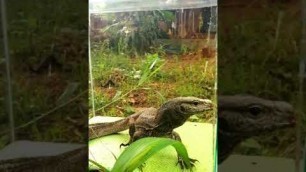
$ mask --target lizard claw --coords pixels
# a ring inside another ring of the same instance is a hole
[[[179,164],[181,169],[188,169],[187,165],[180,156],[178,159],[178,161],[176,165]],[[189,158],[191,166],[191,168],[194,167],[196,162],[200,162],[199,161],[195,159]]]
[[[131,144],[129,143],[125,143],[127,144],[122,143],[121,145],[120,143],[120,148],[123,146],[129,146]]]

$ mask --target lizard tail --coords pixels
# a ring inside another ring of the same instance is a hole
[[[89,127],[89,138],[90,140],[95,138],[100,137],[111,134],[126,130],[127,129],[129,128],[129,119],[127,118],[116,121],[105,123],[90,124]]]
[[[123,119],[117,121],[105,123],[90,124],[89,127],[89,138],[90,140],[96,138],[111,134],[115,133],[129,129],[129,128],[134,122],[145,110],[144,110],[137,112]]]

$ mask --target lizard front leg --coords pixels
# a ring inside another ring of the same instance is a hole
[[[129,146],[133,141],[134,143],[134,139],[133,136],[135,132],[135,125],[134,124],[130,126],[129,129],[129,134],[130,138],[128,142],[129,143],[123,144],[125,143],[120,144],[120,148],[123,146]]]
[[[138,128],[136,129],[135,125],[131,125],[129,129],[130,141],[129,139],[128,143],[124,144],[125,143],[120,144],[120,148],[122,146],[128,146],[135,141],[141,138],[143,138],[148,136],[148,132],[144,129],[142,128]]]
[[[178,160],[177,164],[179,164],[181,168],[181,169],[185,169],[187,166],[187,164],[183,161],[182,157],[178,156]],[[173,131],[172,132],[170,136],[172,139],[182,142],[180,137],[178,133]],[[189,158],[192,168],[197,161],[198,163],[198,160],[190,158]]]

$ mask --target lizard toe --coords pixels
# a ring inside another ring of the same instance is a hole
[[[179,164],[180,168],[183,169],[189,169],[189,168],[186,162],[180,157],[179,156],[178,161],[176,165]],[[198,162],[198,160],[190,158],[189,157],[191,168],[194,167],[196,162]]]
[[[131,144],[129,143],[125,143],[127,144],[121,143],[120,145],[120,149],[122,146],[129,146]]]

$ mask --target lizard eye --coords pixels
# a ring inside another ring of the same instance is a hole
[[[197,106],[199,103],[200,102],[193,102],[193,105]]]
[[[257,116],[263,111],[262,107],[255,105],[249,107],[249,111],[253,116]]]

